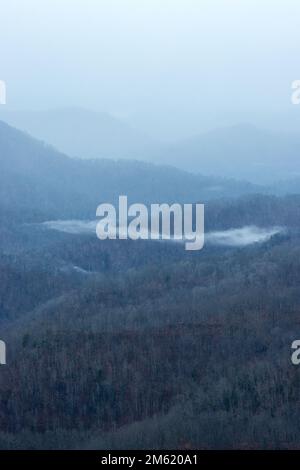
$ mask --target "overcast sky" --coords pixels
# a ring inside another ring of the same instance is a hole
[[[292,80],[300,78],[300,0],[41,0],[1,0],[0,13],[0,79],[7,81],[8,106],[17,109],[40,109],[71,106],[80,106],[113,113],[160,137],[182,137],[230,121],[260,120],[261,116],[272,116],[290,111],[290,88]]]

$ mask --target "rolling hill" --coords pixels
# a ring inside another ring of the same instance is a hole
[[[87,218],[94,217],[97,206],[102,202],[115,202],[120,194],[128,195],[129,201],[146,203],[163,202],[187,202],[204,201],[224,197],[234,197],[249,193],[257,192],[260,188],[245,182],[238,182],[233,180],[195,175],[172,167],[134,161],[120,160],[83,160],[68,157],[51,147],[0,121],[0,201],[1,213],[18,213],[23,220],[30,211],[31,218],[41,220],[52,218]]]
[[[259,129],[251,125],[240,125],[228,128],[217,129],[208,133],[185,140],[172,145],[161,156],[161,161],[192,172],[247,180],[259,184],[271,184],[279,180],[286,180],[294,178],[300,175],[300,137],[296,134],[287,134]]]
[[[100,158],[111,158],[116,159],[123,158],[132,159],[136,158],[150,160],[153,153],[157,152],[159,144],[149,137],[121,120],[114,117],[107,113],[96,112],[79,108],[67,108],[47,111],[23,111],[17,112],[1,111],[0,118],[9,124],[26,132],[36,138],[54,146],[60,151],[72,157],[95,159]]]

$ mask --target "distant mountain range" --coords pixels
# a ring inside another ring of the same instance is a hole
[[[117,161],[105,159],[99,160],[83,160],[68,157],[51,147],[0,121],[0,206],[2,213],[16,213],[21,219],[42,220],[63,217],[94,218],[97,206],[102,202],[116,202],[118,197],[123,194],[128,196],[129,201],[146,203],[163,202],[195,202],[227,197],[235,197],[245,194],[259,192],[262,188],[248,183],[226,179],[196,175],[168,166],[156,165],[144,162],[121,160]]]
[[[239,125],[234,127],[218,129],[202,135],[172,145],[164,154],[162,161],[172,163],[180,168],[208,175],[219,175],[241,179],[261,184],[270,184],[275,181],[294,178],[300,175],[300,136],[293,134],[278,133],[259,129],[250,125]]]
[[[95,112],[79,108],[68,108],[48,111],[34,112],[29,111],[11,112],[0,112],[0,118],[12,126],[24,131],[36,138],[52,145],[62,152],[70,156],[89,159],[108,158],[150,159],[153,154],[158,152],[159,144],[141,132],[133,128],[125,122],[106,113]]]
[[[34,137],[47,143],[70,156],[88,159],[135,159],[154,163],[171,165],[183,170],[217,177],[242,179],[258,184],[271,184],[277,181],[294,179],[300,177],[300,135],[283,133],[259,129],[251,125],[244,124],[226,128],[222,128],[168,145],[157,142],[133,128],[126,123],[107,114],[74,108],[40,112],[0,112],[0,118],[11,125],[28,133]]]

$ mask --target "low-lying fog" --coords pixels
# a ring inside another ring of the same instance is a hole
[[[205,243],[222,246],[240,247],[247,246],[256,243],[262,243],[268,241],[271,237],[284,231],[284,227],[276,227],[262,228],[255,226],[246,226],[239,228],[233,228],[225,230],[209,232],[205,234]],[[47,229],[71,234],[88,235],[96,234],[96,229],[97,221],[69,220],[55,220],[45,222],[41,225]]]

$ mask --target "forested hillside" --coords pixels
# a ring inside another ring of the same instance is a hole
[[[0,449],[91,448],[125,449],[130,448],[182,449],[219,448],[291,448],[299,446],[299,429],[300,386],[298,369],[290,363],[291,343],[300,333],[299,317],[300,249],[300,198],[298,194],[278,197],[251,185],[225,180],[217,182],[223,186],[211,195],[214,179],[192,175],[167,167],[158,167],[132,162],[84,162],[70,159],[5,125],[0,125],[1,200],[0,205],[0,319],[1,339],[7,343],[7,365],[0,368]],[[81,223],[94,219],[97,205],[104,200],[115,201],[121,193],[128,194],[133,202],[149,202],[155,196],[158,202],[205,202],[205,231],[207,235],[251,226],[268,230],[269,235],[257,242],[251,238],[244,244],[218,245],[210,242],[199,252],[186,252],[182,244],[169,241],[98,240],[95,233],[69,233],[51,229],[44,222],[75,218]]]
[[[96,208],[102,202],[111,202],[116,203],[119,195],[126,194],[130,202],[152,203],[154,194],[157,202],[187,202],[214,199],[218,197],[233,197],[258,191],[259,187],[243,182],[233,180],[195,175],[167,166],[153,165],[136,161],[93,160],[85,161],[70,158],[60,153],[48,145],[38,141],[0,121],[0,192],[1,218],[9,213],[15,214],[23,220],[48,220],[52,218],[88,218],[95,217]]]
[[[299,237],[279,237],[262,246],[222,252],[212,250],[197,258],[159,265],[127,272],[117,276],[98,275],[81,283],[75,290],[62,285],[59,279],[55,280],[65,292],[51,292],[54,297],[50,302],[40,297],[40,303],[30,313],[30,308],[6,329],[6,340],[9,347],[9,367],[1,373],[1,439],[3,447],[80,447],[107,448],[165,448],[264,447],[267,443],[284,448],[298,444],[299,424],[294,415],[299,406],[299,373],[290,363],[290,343],[300,331],[298,323],[300,269],[299,258]],[[31,272],[29,276],[32,294],[35,283]],[[43,286],[43,280],[39,279],[38,285]]]

